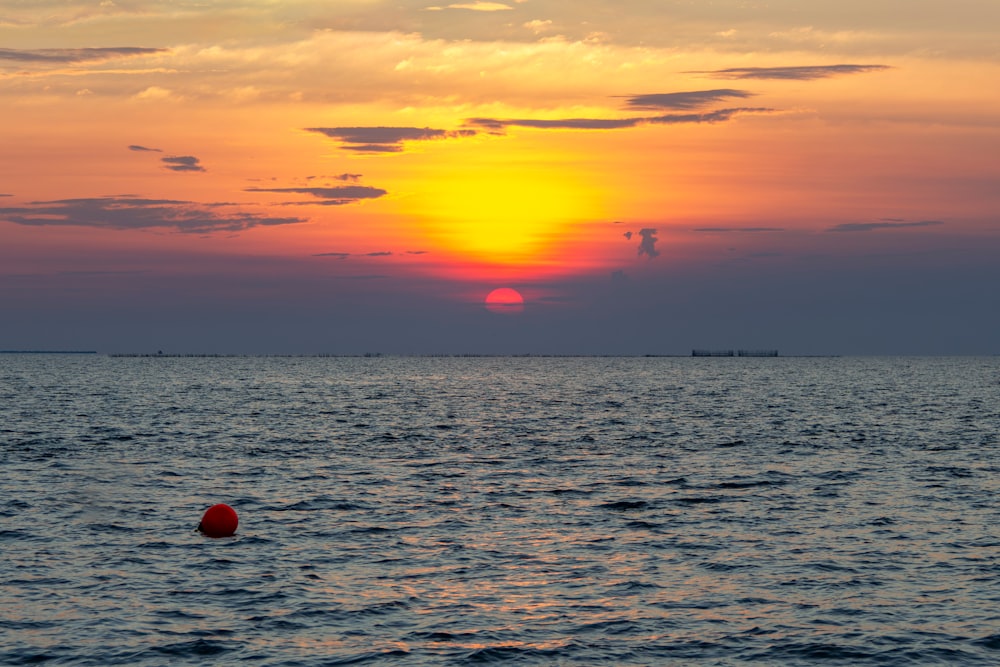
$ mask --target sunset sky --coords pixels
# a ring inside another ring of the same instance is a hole
[[[496,0],[434,4],[435,0],[0,1],[0,349],[90,349],[107,352],[246,353],[533,353],[687,354],[693,348],[777,348],[784,354],[1000,354],[1000,3],[986,0],[769,0]],[[499,287],[521,293],[523,308],[486,308],[485,297]]]

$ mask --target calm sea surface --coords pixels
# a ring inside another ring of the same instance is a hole
[[[0,664],[114,665],[246,664],[296,666],[353,664],[726,665],[1000,665],[1000,358],[120,358],[100,356],[0,355]],[[218,501],[233,505],[242,521],[235,538],[210,539],[193,531],[205,509]]]

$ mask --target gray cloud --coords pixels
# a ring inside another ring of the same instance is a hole
[[[28,206],[0,208],[0,220],[28,226],[71,226],[121,230],[154,229],[159,228],[188,233],[235,232],[261,226],[273,226],[306,222],[304,218],[288,217],[282,218],[266,217],[244,212],[224,212],[220,204],[201,204],[184,200],[147,199],[124,195],[115,197],[85,198],[32,202]]]
[[[343,143],[342,149],[363,152],[401,152],[405,141],[422,141],[474,136],[477,131],[466,129],[456,131],[430,128],[374,126],[376,127],[323,127],[305,128],[306,131],[319,133]]]
[[[347,182],[358,182],[363,176],[363,174],[351,173],[344,173],[330,176],[330,175],[319,176],[315,175],[306,176],[304,180],[308,182],[319,179],[325,179],[342,181]],[[277,180],[277,178],[273,178],[270,180]]]
[[[37,49],[14,49],[0,48],[0,60],[6,60],[31,63],[72,63],[107,60],[115,58],[128,57],[153,54],[167,51],[167,49],[135,47],[107,47],[103,48],[59,48]]]
[[[945,224],[941,221],[890,222],[881,221],[883,222],[859,223],[846,223],[837,225],[828,229],[829,232],[867,232],[876,230],[910,228],[936,226]]]
[[[385,257],[392,256],[394,252],[388,251],[375,251],[377,252],[362,253],[336,252],[319,253],[311,256],[318,257],[330,257],[343,260],[352,257]]]
[[[129,150],[137,152],[157,152],[161,153],[164,152],[160,149],[147,147],[139,145],[129,145],[128,148]]]
[[[784,228],[770,227],[747,227],[743,228],[737,227],[733,228],[727,227],[705,227],[693,229],[694,232],[717,233],[746,233],[779,232],[785,231]]]
[[[642,239],[639,246],[637,254],[640,256],[646,254],[651,259],[657,257],[660,253],[655,246],[658,240],[656,235],[658,230],[654,228],[643,228],[638,232]]]
[[[395,255],[392,251],[374,251],[376,252],[360,253],[337,252],[318,253],[311,256],[316,257],[330,257],[336,259],[343,260],[352,257],[387,257]],[[427,254],[427,251],[406,251],[405,254],[412,255],[418,255]]]
[[[504,119],[482,118],[470,118],[465,120],[466,124],[499,131],[511,126],[545,129],[617,129],[634,127],[640,123],[643,119],[555,119],[551,120],[537,119]]]
[[[643,119],[646,123],[655,124],[698,123],[711,123],[728,121],[735,116],[746,113],[772,113],[774,109],[763,107],[742,107],[736,108],[721,109],[699,114],[671,114]]]
[[[203,172],[207,171],[200,163],[199,158],[192,156],[170,156],[161,158],[161,161],[167,165],[166,168],[173,171],[182,172]]]
[[[733,89],[717,89],[711,90],[639,95],[628,97],[626,105],[631,108],[647,110],[664,109],[686,110],[700,108],[728,98],[747,98],[753,96],[751,92]]]
[[[303,203],[335,206],[349,204],[365,199],[374,199],[386,195],[387,191],[383,189],[365,186],[340,186],[336,187],[295,187],[273,188],[245,188],[245,192],[262,192],[292,194],[305,194],[323,200],[319,202],[297,202]]]
[[[772,79],[795,80],[809,80],[849,74],[862,73],[890,69],[890,66],[877,64],[871,65],[839,64],[837,65],[812,66],[762,67],[747,67],[698,72],[712,75],[713,78],[736,79]]]
[[[501,132],[508,127],[524,127],[540,129],[588,129],[601,130],[630,128],[646,124],[712,123],[726,121],[739,114],[746,113],[768,113],[774,109],[755,107],[736,108],[722,109],[704,113],[668,114],[658,116],[617,119],[588,119],[584,118],[543,120],[539,119],[509,119],[475,118],[466,119],[466,124]]]
[[[399,144],[365,144],[349,145],[341,146],[342,150],[347,150],[368,153],[398,153],[403,151],[403,147],[401,143]]]

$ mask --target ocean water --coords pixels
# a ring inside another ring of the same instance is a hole
[[[124,358],[101,356],[0,355],[0,664],[115,665],[251,664],[281,666],[372,665],[998,665],[1000,660],[1000,358]],[[206,507],[227,502],[241,515],[237,536],[213,540],[193,531]]]

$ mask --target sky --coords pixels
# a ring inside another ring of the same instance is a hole
[[[692,349],[777,349],[782,354],[1000,354],[1000,127],[1000,4],[991,0],[769,0],[477,0],[435,4],[437,0],[198,0],[0,0],[0,349],[86,349],[109,353],[432,354],[689,354]],[[487,295],[505,287],[524,297],[518,308],[486,307]]]

